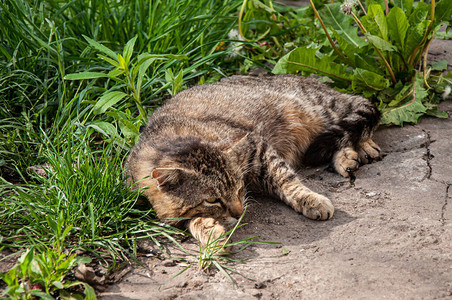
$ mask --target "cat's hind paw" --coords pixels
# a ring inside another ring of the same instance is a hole
[[[353,176],[353,172],[359,168],[360,162],[359,156],[357,152],[351,147],[346,147],[341,149],[334,154],[333,159],[333,165],[336,171],[343,176],[347,178]]]
[[[371,139],[369,139],[365,141],[360,143],[358,148],[358,152],[359,158],[361,163],[366,164],[370,163],[375,160],[379,160],[380,158],[381,150],[379,146]]]
[[[302,207],[301,210],[302,213],[305,217],[316,220],[326,220],[332,218],[334,211],[334,207],[331,201],[326,197],[319,194],[314,193],[310,193],[304,197],[304,198],[301,202]]]

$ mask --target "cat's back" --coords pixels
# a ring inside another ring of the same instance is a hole
[[[141,138],[152,143],[168,136],[196,136],[206,141],[218,141],[223,139],[232,138],[245,132],[250,132],[263,138],[279,152],[281,156],[290,162],[298,161],[311,141],[327,126],[325,116],[325,102],[335,94],[340,94],[330,89],[326,94],[326,86],[314,79],[300,77],[292,75],[279,75],[281,76],[263,77],[233,76],[216,83],[196,86],[179,93],[153,114]]]
[[[316,80],[309,78],[305,78],[292,75],[278,75],[280,76],[264,77],[236,76],[225,78],[216,83],[196,86],[181,92],[174,97],[169,103],[167,109],[175,110],[179,109],[181,114],[194,115],[195,113],[208,114],[212,114],[216,112],[223,114],[244,115],[253,116],[259,116],[259,114],[266,114],[273,109],[281,109],[281,107],[288,105],[313,105],[325,86]]]
[[[211,126],[217,124],[229,125],[233,129],[239,129],[247,131],[261,130],[268,133],[276,130],[287,123],[298,121],[309,122],[313,127],[323,122],[322,118],[324,106],[318,101],[324,101],[327,94],[321,92],[326,87],[317,80],[290,75],[279,75],[281,76],[263,77],[233,76],[216,83],[196,86],[181,92],[175,96],[164,106],[157,111],[151,119],[151,123],[163,123],[198,122],[205,123]]]

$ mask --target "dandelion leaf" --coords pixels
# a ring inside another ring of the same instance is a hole
[[[383,39],[383,40],[388,41],[388,27],[385,15],[383,9],[379,4],[373,4],[369,6],[367,15],[361,18],[361,22],[368,32]]]
[[[414,83],[414,88],[411,89],[410,99],[399,107],[388,109],[384,109],[382,114],[381,123],[386,124],[402,125],[405,123],[417,123],[420,117],[427,112],[427,109],[421,101],[427,96],[427,93],[423,86],[423,82],[422,78],[417,77]]]
[[[380,91],[388,87],[390,84],[389,80],[383,76],[371,71],[366,70],[357,68],[354,71],[354,75],[352,85],[354,91],[363,92],[364,96],[369,97],[377,91]]]
[[[358,36],[357,31],[357,27],[352,26],[353,18],[349,15],[347,15],[342,12],[340,3],[326,4],[319,12],[322,19],[326,26],[331,28],[338,32],[345,39],[356,48],[360,48],[366,44],[362,38]]]
[[[290,52],[279,60],[272,72],[275,74],[294,73],[298,71],[303,71],[309,74],[314,73],[325,75],[336,81],[351,81],[353,76],[351,72],[347,71],[345,66],[335,63],[333,58],[329,56],[325,56],[321,58],[317,58],[316,55],[317,49],[300,47]]]
[[[404,11],[406,15],[410,15],[413,5],[414,0],[394,0],[394,4],[399,7]]]
[[[391,40],[395,43],[398,48],[403,50],[404,48],[406,32],[407,32],[409,25],[408,21],[405,14],[401,8],[397,7],[393,7],[387,16],[388,30],[389,36]]]

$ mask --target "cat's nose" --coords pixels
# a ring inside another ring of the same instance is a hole
[[[239,218],[240,218],[243,213],[243,206],[241,202],[240,202],[231,206],[230,209],[231,216],[238,219]]]

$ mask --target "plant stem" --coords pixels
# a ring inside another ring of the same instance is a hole
[[[435,11],[435,0],[432,0],[431,3],[430,21],[431,21],[426,31],[422,40],[413,50],[409,55],[409,64],[413,66],[415,59],[416,59],[419,48],[423,45],[425,45],[426,40],[431,29],[433,24]],[[428,49],[430,42],[431,41],[427,41],[427,46],[420,51],[421,56],[423,54],[422,53]]]
[[[397,82],[395,76],[391,67],[387,60],[385,58],[382,52],[376,46],[371,43],[370,43],[375,49],[378,54],[382,60],[384,64],[390,75],[392,81],[395,85]],[[356,22],[364,34],[368,33],[367,32],[367,31],[363,25],[354,13],[353,12],[351,13]]]
[[[426,46],[423,51],[424,51],[423,68],[423,73],[424,83],[429,89],[430,87],[427,82],[427,80],[426,80],[429,75],[430,71],[426,72],[427,68],[427,64],[428,50],[430,46],[431,43],[436,35],[436,32],[429,41],[428,41]]]
[[[389,9],[388,0],[384,0],[385,6],[385,11],[386,17],[389,13]]]
[[[362,4],[360,0],[357,0],[358,3],[364,14],[365,15],[367,15],[367,13]]]
[[[239,13],[238,24],[238,28],[240,36],[246,41],[249,42],[251,41],[245,37],[242,31],[242,28],[241,23],[245,8],[247,1],[248,0],[243,0],[243,4],[242,5]]]
[[[322,19],[321,18],[313,2],[313,0],[309,0],[314,12],[315,16],[316,17],[318,18],[325,33],[331,45],[334,50],[342,60],[346,63],[348,63],[347,62],[346,58],[342,55],[335,45],[335,44],[329,34]]]

